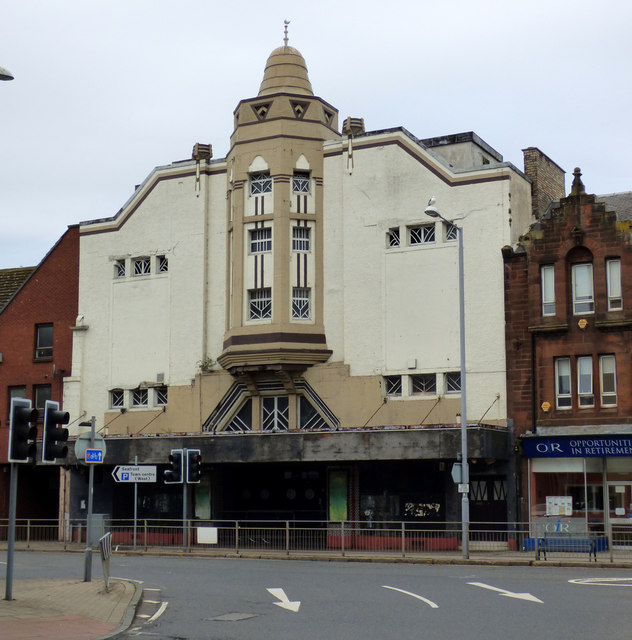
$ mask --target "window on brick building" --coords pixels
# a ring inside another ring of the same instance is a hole
[[[600,373],[601,403],[602,406],[616,406],[617,402],[616,367],[615,355],[602,355],[600,358]]]
[[[572,408],[571,379],[570,362],[570,358],[564,357],[555,359],[555,381],[556,407],[559,409],[568,409]]]
[[[542,316],[550,316],[555,315],[556,311],[555,290],[555,282],[554,265],[542,265],[540,269],[541,281],[542,309]]]
[[[590,407],[594,406],[593,379],[593,360],[591,356],[581,356],[577,358],[577,375],[578,401],[579,407]]]
[[[35,359],[45,359],[52,358],[53,354],[53,323],[37,324],[35,330],[35,353],[34,355]]]
[[[42,417],[45,406],[46,401],[51,399],[51,384],[45,384],[43,385],[35,385],[33,390],[34,392],[34,398],[35,408],[42,411],[41,415]]]
[[[573,264],[571,273],[572,279],[573,313],[577,315],[594,313],[593,267],[591,263],[581,263],[579,264]]]
[[[608,259],[606,262],[606,275],[607,285],[608,307],[608,311],[619,310],[623,308],[622,298],[621,275],[621,259]]]

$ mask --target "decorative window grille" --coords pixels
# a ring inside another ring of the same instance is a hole
[[[402,385],[401,376],[384,376],[384,380],[385,390],[387,396],[402,396]]]
[[[572,282],[573,304],[573,313],[576,315],[594,313],[593,278],[593,270],[592,263],[572,264]]]
[[[150,257],[141,257],[133,259],[133,275],[138,276],[147,275],[151,273],[150,262]]]
[[[413,227],[409,227],[409,241],[410,245],[426,244],[435,242],[435,224],[430,224],[428,225],[422,225]]]
[[[126,264],[124,259],[116,260],[114,264],[114,274],[115,278],[121,278],[125,277],[126,273]]]
[[[607,289],[608,299],[608,311],[619,310],[623,308],[621,280],[621,259],[608,259],[606,263]]]
[[[506,501],[507,498],[506,481],[502,480],[493,480],[493,501]]]
[[[272,180],[269,172],[251,173],[250,182],[250,195],[258,195],[272,192]]]
[[[541,280],[542,308],[542,316],[550,316],[555,315],[556,311],[555,288],[554,269],[554,265],[543,265],[540,270]]]
[[[470,499],[473,501],[488,501],[488,486],[486,480],[471,480],[470,485]]]
[[[167,273],[169,268],[167,256],[163,255],[159,255],[158,257],[157,255],[157,269],[158,273]]]
[[[308,171],[294,171],[292,182],[292,189],[293,193],[306,194],[310,193],[310,175]]]
[[[582,356],[577,358],[577,370],[578,398],[580,407],[590,407],[594,406],[593,382],[593,362],[591,356]]]
[[[602,355],[600,358],[600,373],[601,395],[601,406],[616,406],[617,402],[616,369],[616,361],[614,355]]]
[[[272,227],[264,227],[250,230],[250,253],[257,253],[270,252],[272,249]]]
[[[303,396],[299,396],[299,410],[298,423],[299,429],[308,429],[312,430],[327,429],[330,427],[325,420],[309,401],[308,399]]]
[[[297,319],[310,319],[310,292],[311,294],[310,288],[294,287],[292,291],[292,318]]]
[[[53,358],[53,323],[47,323],[36,325],[35,348],[35,359]]]
[[[567,409],[572,407],[571,383],[570,366],[570,359],[566,357],[562,358],[557,358],[555,361],[556,397],[556,405],[558,409]]]
[[[110,408],[120,408],[124,407],[124,391],[121,389],[114,389],[110,391]]]
[[[155,388],[155,406],[164,406],[168,404],[168,386],[162,386]]]
[[[388,230],[387,236],[387,247],[389,248],[400,247],[400,231],[399,227],[395,227]]]
[[[436,374],[416,374],[411,376],[412,390],[413,394],[436,394]]]
[[[289,401],[288,396],[262,396],[262,430],[267,431],[286,431],[289,427]]]
[[[249,299],[249,319],[252,320],[266,319],[271,318],[271,288],[262,288],[260,289],[253,289],[248,291]]]
[[[456,225],[449,223],[445,223],[445,241],[456,241],[458,236],[458,230]]]
[[[148,405],[148,393],[147,389],[143,389],[137,388],[132,391],[132,399],[131,403],[133,407],[144,407]]]
[[[292,250],[299,252],[309,252],[311,247],[311,230],[309,227],[297,226],[292,227]]]
[[[460,372],[449,372],[445,374],[445,389],[446,393],[461,393],[461,376]]]
[[[239,433],[252,430],[252,401],[249,397],[244,403],[240,409],[226,425],[223,431]]]

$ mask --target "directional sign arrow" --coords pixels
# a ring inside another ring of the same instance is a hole
[[[300,601],[290,601],[282,588],[268,588],[267,590],[271,595],[279,600],[279,602],[274,602],[274,604],[280,607],[296,613],[299,611]]]
[[[471,585],[476,586],[498,592],[502,596],[520,599],[543,604],[543,602],[534,596],[528,593],[516,593],[479,582],[467,582]]]

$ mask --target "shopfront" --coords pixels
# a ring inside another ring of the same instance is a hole
[[[539,437],[535,436],[526,436],[522,438],[523,449],[528,459],[528,471],[529,483],[528,492],[530,525],[533,535],[542,536],[552,533],[585,534],[607,533],[611,525],[618,529],[632,527],[632,434],[628,435],[570,436]]]

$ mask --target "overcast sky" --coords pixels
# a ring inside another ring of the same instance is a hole
[[[305,56],[314,93],[340,110],[340,123],[346,116],[364,117],[367,131],[402,126],[421,139],[472,130],[521,170],[523,147],[537,146],[567,172],[567,190],[575,166],[581,167],[587,192],[602,194],[632,190],[631,127],[632,3],[622,0],[475,0],[428,1],[424,0],[317,0],[313,2],[244,0],[232,3],[206,0],[4,0],[0,23],[0,66],[11,70],[16,80],[0,83],[0,268],[36,265],[71,223],[114,215],[154,167],[190,157],[194,142],[212,143],[215,159],[226,156],[236,103],[257,94],[268,54],[283,42],[283,19],[290,20],[290,43]]]

